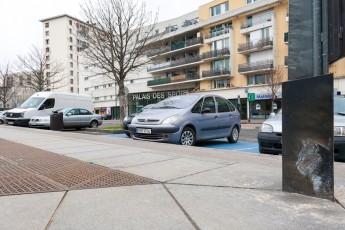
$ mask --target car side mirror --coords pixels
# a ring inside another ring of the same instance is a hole
[[[202,110],[201,113],[202,114],[207,113],[211,113],[211,109],[210,108],[206,108]]]
[[[69,113],[66,114],[66,116],[71,116],[73,114],[69,112]]]
[[[271,113],[270,113],[269,117],[272,117],[276,115],[277,114],[273,112]]]

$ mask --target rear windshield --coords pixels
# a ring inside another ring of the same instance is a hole
[[[25,101],[25,102],[19,107],[24,109],[31,108],[36,108],[41,104],[44,99],[44,97],[31,97]]]
[[[197,95],[188,95],[184,96],[179,96],[171,97],[159,102],[152,107],[152,109],[182,109],[187,108],[194,104],[199,98],[201,96]]]

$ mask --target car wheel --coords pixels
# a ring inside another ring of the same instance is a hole
[[[236,143],[238,141],[239,137],[239,130],[237,126],[234,126],[234,127],[231,132],[231,135],[227,138],[229,143]]]
[[[130,137],[131,137],[130,133],[126,133],[127,136]]]
[[[90,126],[90,128],[97,128],[98,126],[98,122],[96,121],[91,121]]]
[[[0,125],[4,124],[4,123],[1,119],[0,121]]]
[[[180,140],[180,144],[183,145],[190,146],[194,146],[195,144],[195,134],[194,130],[188,127],[184,128],[181,134]]]

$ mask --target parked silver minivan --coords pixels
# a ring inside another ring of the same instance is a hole
[[[149,109],[135,116],[129,126],[130,133],[133,139],[175,143],[179,143],[183,145],[195,145],[196,141],[211,139],[222,138],[226,137],[230,143],[234,143],[238,141],[240,130],[240,115],[237,109],[227,99],[217,95],[205,94],[189,94],[179,96],[171,97],[159,102]]]

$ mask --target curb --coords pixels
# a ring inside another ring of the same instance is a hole
[[[100,133],[109,134],[124,134],[124,131],[122,130],[106,130],[96,129],[88,128],[84,130],[87,130],[85,131],[92,132]]]

